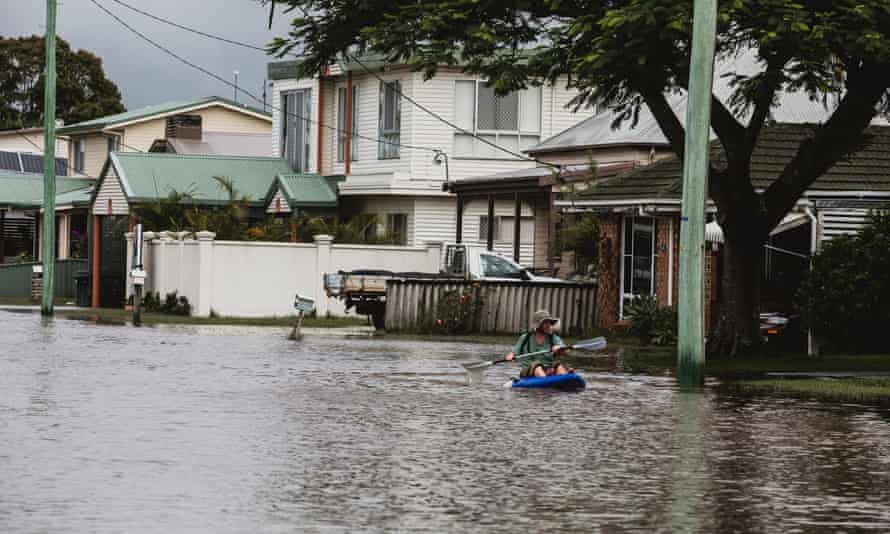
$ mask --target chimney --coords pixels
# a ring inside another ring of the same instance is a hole
[[[168,117],[166,121],[165,138],[171,138],[202,140],[202,117],[198,115],[175,115],[177,116]]]

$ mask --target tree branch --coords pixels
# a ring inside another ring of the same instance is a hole
[[[784,79],[783,72],[784,67],[788,60],[788,56],[774,56],[769,62],[763,75],[764,79],[753,95],[753,111],[745,132],[745,156],[749,161],[752,154],[761,130],[772,107],[776,92]]]
[[[772,228],[777,224],[811,185],[845,155],[859,145],[862,133],[877,112],[877,105],[890,86],[890,64],[871,63],[848,73],[847,92],[829,120],[817,129],[812,137],[803,141],[793,159],[785,168],[777,180],[771,184],[763,194],[763,204],[766,211],[767,227]]]
[[[717,136],[723,146],[726,153],[728,162],[730,167],[735,167],[740,164],[744,165],[746,159],[744,153],[745,128],[716,96],[712,95],[711,102],[712,107],[711,116],[711,125]]]
[[[648,88],[646,89],[641,89],[640,93],[656,120],[662,131],[667,138],[675,154],[682,160],[684,159],[685,141],[685,129],[661,90],[657,88]]]

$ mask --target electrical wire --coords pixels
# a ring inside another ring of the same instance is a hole
[[[66,168],[70,174],[64,178],[81,178],[98,180],[96,177],[90,176],[75,170],[68,159],[69,158],[64,158],[66,163]],[[45,149],[36,143],[26,135],[20,131],[15,132],[42,153],[44,153]]]
[[[414,106],[460,133],[470,136],[491,147],[524,161],[534,162],[561,170],[562,165],[545,161],[518,153],[484,138],[457,125],[424,106],[409,96],[405,94],[398,88],[394,87],[394,92]],[[135,12],[159,22],[208,38],[253,50],[267,52],[266,48],[208,33],[147,12],[120,0],[110,0],[113,2]],[[363,70],[383,83],[388,83],[385,80],[356,57],[347,55],[347,58],[356,62]],[[298,6],[306,17],[310,18],[303,7]],[[300,57],[295,54],[289,53],[293,57]]]
[[[155,41],[130,25],[115,14],[103,6],[96,0],[89,1],[119,23],[125,28],[164,53],[200,72],[248,96],[259,103],[264,102],[259,97],[195,63],[179,55],[163,45]],[[268,106],[273,110],[336,132],[381,144],[412,150],[425,151],[434,153],[441,152],[438,148],[423,147],[389,141],[349,132],[339,128],[327,125],[322,122],[288,111],[284,111],[274,106]]]

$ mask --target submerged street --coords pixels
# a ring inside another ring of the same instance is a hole
[[[288,342],[280,329],[175,327],[131,328],[2,311],[0,337],[0,532],[312,532],[364,531],[565,532],[601,529],[795,532],[821,530],[885,531],[890,519],[890,413],[881,409],[769,398],[730,398],[707,386],[703,393],[681,393],[671,379],[579,368],[589,387],[580,393],[514,391],[503,387],[517,367],[497,366],[485,372],[483,383],[469,385],[460,363],[500,356],[506,347],[309,333],[303,342]]]

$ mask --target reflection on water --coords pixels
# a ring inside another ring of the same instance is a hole
[[[886,411],[780,400],[725,397],[713,390],[691,393],[677,391],[669,377],[644,377],[582,368],[589,389],[573,394],[503,389],[515,367],[495,366],[486,371],[482,383],[469,385],[459,363],[498,357],[504,347],[313,335],[296,344],[281,335],[244,335],[242,330],[138,329],[60,320],[42,323],[36,315],[0,313],[0,532],[158,532],[429,531],[434,532],[723,531],[887,531],[890,519],[890,418]]]

